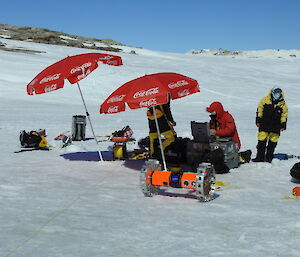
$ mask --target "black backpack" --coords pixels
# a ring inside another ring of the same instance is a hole
[[[20,142],[22,147],[27,148],[32,148],[39,147],[40,141],[41,143],[42,137],[35,131],[30,131],[29,133],[24,130],[20,132]]]
[[[300,180],[300,162],[299,162],[295,164],[294,165],[291,169],[290,171],[290,175],[295,179]]]

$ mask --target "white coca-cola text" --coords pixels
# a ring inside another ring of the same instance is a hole
[[[77,76],[78,81],[84,78],[92,72],[89,70],[85,71],[87,72],[81,74]]]
[[[173,82],[169,84],[168,85],[169,88],[172,89],[179,87],[181,87],[185,85],[186,85],[190,84],[185,80],[179,80],[181,81]]]
[[[55,90],[57,88],[57,84],[54,84],[46,86],[44,90],[46,92],[44,93],[49,92]]]
[[[183,97],[189,95],[190,93],[189,89],[183,89],[185,90],[178,91],[178,95],[179,97]]]
[[[55,80],[59,79],[61,74],[62,73],[58,73],[58,74],[51,75],[42,79],[40,82],[40,84]]]
[[[110,107],[109,107],[107,112],[110,113],[117,113],[118,111],[118,106],[112,106]]]
[[[118,61],[116,60],[111,60],[107,61],[107,64],[110,65],[117,65],[118,63]]]
[[[122,101],[126,95],[117,95],[119,96],[114,96],[110,98],[107,102],[107,103],[111,103],[118,102]]]
[[[142,100],[139,104],[140,107],[149,107],[154,105],[158,105],[157,104],[156,98],[154,98],[147,100],[143,101]]]
[[[157,94],[159,92],[159,88],[157,87],[153,88],[151,88],[147,90],[143,90],[136,92],[133,96],[134,99],[150,95]]]
[[[82,71],[84,74],[84,70],[92,65],[92,63],[90,62],[86,62],[88,63],[85,63],[80,66],[78,66],[74,68],[69,72],[72,74],[76,73],[74,72]]]
[[[100,61],[103,60],[109,60],[115,58],[112,56],[108,56],[110,55],[107,56],[99,57],[98,61],[99,59]]]

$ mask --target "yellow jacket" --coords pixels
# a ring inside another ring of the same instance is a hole
[[[271,96],[271,92],[259,102],[256,115],[256,123],[259,124],[259,131],[271,132],[276,133],[280,133],[281,128],[282,129],[286,129],[288,114],[288,108],[284,99],[284,92],[282,92],[282,96],[278,101],[274,101]]]

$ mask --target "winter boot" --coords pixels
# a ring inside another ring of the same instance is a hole
[[[256,158],[252,159],[253,162],[263,162],[265,161],[265,157],[266,145],[267,141],[265,140],[266,141],[261,141],[259,140],[256,149],[257,147],[257,153]]]
[[[252,152],[251,150],[247,150],[239,153],[240,158],[240,162],[241,164],[245,163],[249,163],[251,159]]]
[[[266,155],[266,162],[267,162],[271,163],[273,158],[275,147],[276,149],[277,143],[270,141],[268,143]]]

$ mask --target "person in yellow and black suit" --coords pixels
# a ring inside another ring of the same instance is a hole
[[[170,108],[170,102],[160,105],[154,107],[158,123],[160,134],[165,138],[162,143],[163,149],[164,150],[169,146],[175,141],[177,136],[175,130],[172,128],[177,125],[172,116]],[[161,157],[159,145],[157,127],[156,128],[155,117],[153,111],[153,107],[149,107],[147,111],[147,115],[149,127],[150,150],[150,157],[160,158]]]
[[[288,113],[288,108],[284,99],[284,93],[280,87],[273,87],[269,94],[261,100],[258,106],[257,110],[256,121],[256,125],[259,131],[258,134],[257,155],[255,159],[252,160],[255,162],[272,162],[274,151],[277,145],[280,136],[280,132],[286,130],[287,121]]]

